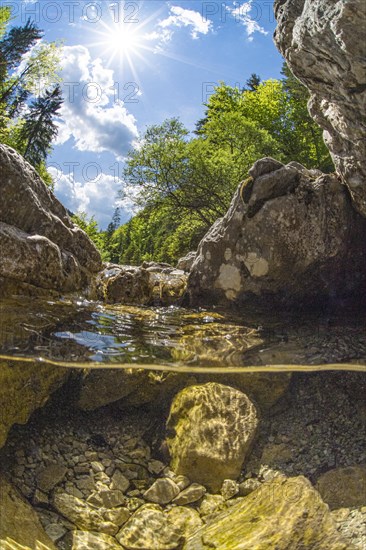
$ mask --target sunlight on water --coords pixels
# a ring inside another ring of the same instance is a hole
[[[301,317],[248,312],[243,315],[207,309],[191,310],[176,307],[160,308],[145,308],[122,306],[108,306],[81,300],[44,301],[23,299],[1,302],[0,307],[0,359],[16,359],[46,362],[74,368],[142,368],[153,370],[220,372],[299,370],[366,370],[366,341],[365,318],[352,315],[333,316],[329,315]]]

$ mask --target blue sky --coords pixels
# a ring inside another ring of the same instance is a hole
[[[44,30],[45,40],[62,42],[62,75],[65,100],[59,122],[59,135],[48,165],[56,181],[55,193],[65,206],[74,212],[81,211],[94,216],[103,228],[107,226],[117,204],[121,206],[122,221],[127,220],[133,212],[133,203],[129,197],[119,204],[117,194],[122,187],[121,173],[125,156],[148,125],[161,123],[165,118],[178,116],[190,131],[204,112],[203,103],[219,81],[242,86],[254,71],[264,79],[280,77],[282,60],[273,43],[272,37],[275,26],[272,0],[220,1],[179,0],[168,2],[157,0],[134,1],[94,0],[6,0],[1,3],[12,6],[16,25],[30,17]]]

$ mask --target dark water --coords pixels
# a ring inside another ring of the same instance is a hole
[[[228,369],[245,370],[254,367],[259,370],[283,369],[291,370],[291,366],[326,368],[326,365],[341,369],[366,370],[366,316],[351,312],[328,315],[275,315],[273,311],[260,313],[248,311],[234,314],[214,309],[189,310],[177,307],[151,308],[103,305],[76,298],[68,300],[53,301],[23,299],[4,301],[0,304],[0,356],[14,358],[18,357],[67,363],[73,366],[118,367],[133,365],[157,369],[191,370],[202,369],[216,372]]]

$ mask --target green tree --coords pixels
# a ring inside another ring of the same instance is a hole
[[[71,216],[72,221],[84,231],[89,237],[93,242],[101,254],[103,261],[109,261],[109,255],[106,249],[106,244],[105,233],[101,231],[93,215],[89,219],[85,212],[78,212]]]
[[[54,119],[58,112],[63,102],[60,85],[56,85],[54,89],[46,91],[44,95],[35,99],[31,104],[29,112],[24,117],[24,122],[20,129],[19,136],[20,149],[25,159],[29,161],[35,168],[45,161],[50,150],[50,145],[58,132]]]
[[[28,20],[24,26],[10,26],[11,20],[11,9],[4,7],[0,7],[0,142],[8,144],[24,154],[29,161],[34,165],[40,175],[49,183],[52,179],[45,169],[45,160],[57,131],[53,119],[62,103],[58,72],[59,66],[59,49],[55,43],[47,43],[42,40],[44,34],[34,23]]]

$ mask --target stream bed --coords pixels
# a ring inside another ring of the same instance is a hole
[[[218,309],[188,309],[177,307],[143,307],[108,305],[75,297],[59,300],[20,298],[0,303],[0,367],[6,375],[0,399],[7,399],[5,384],[12,376],[21,381],[17,389],[28,409],[22,413],[22,402],[6,404],[2,418],[13,417],[5,445],[0,450],[0,470],[37,514],[40,526],[58,550],[142,548],[186,548],[182,543],[242,502],[250,495],[283,476],[295,480],[306,478],[316,489],[328,473],[337,472],[321,495],[330,506],[330,514],[339,535],[345,538],[347,547],[361,550],[366,545],[366,486],[362,480],[366,475],[366,409],[364,395],[366,384],[366,315],[352,311],[290,314],[267,311],[228,312]],[[172,399],[182,388],[207,381],[229,385],[249,395],[258,409],[258,428],[253,448],[236,481],[227,479],[218,493],[173,472],[166,444],[166,424]],[[177,503],[186,488],[190,493],[190,502],[179,505],[173,501],[151,501],[150,492],[156,482],[180,486]],[[164,528],[150,530],[152,504]],[[49,371],[52,392],[41,384]],[[221,550],[236,550],[229,541]],[[159,536],[170,533],[165,546]],[[356,482],[356,491],[348,490]]]

